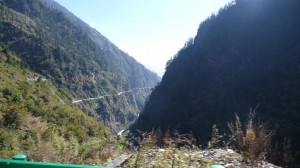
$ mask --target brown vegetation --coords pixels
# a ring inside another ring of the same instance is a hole
[[[235,126],[232,122],[228,124],[230,130],[232,135],[230,140],[229,143],[230,144],[241,153],[242,153],[244,160],[247,162],[253,163],[257,161],[266,160],[268,154],[270,153],[272,136],[274,135],[274,133],[268,129],[267,125],[264,123],[253,124],[253,120],[256,114],[255,110],[250,110],[250,112],[248,118],[248,122],[247,122],[245,131],[242,130],[242,125],[238,116],[236,114],[236,117]]]

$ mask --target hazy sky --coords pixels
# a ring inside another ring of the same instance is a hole
[[[170,57],[174,56],[189,38],[195,36],[200,23],[212,14],[217,12],[217,10],[233,0],[55,0],[59,3],[91,26],[95,28],[121,49],[141,63],[161,76],[165,69],[165,64]]]

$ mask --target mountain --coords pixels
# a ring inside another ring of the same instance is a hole
[[[142,86],[155,86],[160,79],[150,71],[147,69],[133,58],[128,55],[128,54],[121,50],[104,36],[99,32],[95,29],[91,27],[73,14],[53,0],[42,0],[42,2],[55,9],[62,12],[76,25],[82,28],[87,34],[96,44],[100,46],[104,53],[104,57],[109,61],[110,65],[124,76],[129,83],[132,88],[138,88]]]
[[[300,159],[300,146],[299,142],[300,128],[300,40],[300,1],[294,0],[236,0],[219,11],[218,15],[213,15],[200,24],[196,37],[189,40],[176,56],[167,63],[166,70],[161,82],[157,85],[151,94],[140,116],[132,128],[147,132],[153,128],[176,130],[182,133],[192,132],[199,144],[206,145],[212,134],[212,128],[215,123],[221,132],[228,133],[227,123],[234,120],[237,113],[245,123],[250,108],[258,107],[256,111],[256,120],[266,122],[276,132],[275,141],[282,145],[285,138],[291,138],[291,148],[298,163]]]
[[[105,126],[92,117],[87,116],[83,111],[72,105],[72,102],[68,100],[68,95],[64,94],[61,89],[56,88],[53,84],[42,75],[32,72],[27,64],[19,57],[2,43],[0,43],[0,137],[0,158],[10,158],[14,155],[20,153],[26,153],[32,159],[36,161],[79,163],[92,164],[96,161],[106,161],[105,155],[109,156],[111,154],[105,154],[104,150],[108,150],[111,146],[113,137],[111,131]],[[68,154],[72,152],[72,156]]]
[[[8,48],[14,52],[28,65],[31,70],[43,76],[55,84],[59,89],[67,95],[69,100],[77,100],[91,98],[95,98],[106,95],[112,95],[103,98],[80,102],[75,104],[87,114],[98,118],[114,131],[122,130],[135,120],[143,106],[145,100],[151,90],[156,84],[160,80],[158,76],[144,67],[127,54],[119,49],[106,38],[79,19],[54,1],[50,0],[26,0],[22,1],[0,0],[0,31],[0,41]],[[124,94],[118,95],[119,92],[129,91]]]

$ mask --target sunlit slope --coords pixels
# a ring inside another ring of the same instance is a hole
[[[64,92],[68,96],[70,100],[75,100],[93,97],[97,97],[101,95],[113,94],[139,87],[153,87],[159,79],[155,74],[145,69],[141,72],[138,67],[142,66],[135,61],[124,68],[118,65],[114,65],[112,61],[107,58],[112,57],[104,51],[111,49],[102,47],[96,41],[97,37],[91,37],[90,33],[71,19],[70,16],[59,10],[40,0],[34,1],[29,0],[17,1],[4,0],[0,2],[1,13],[0,20],[0,41],[22,58],[29,66],[32,70],[44,76],[51,81]],[[87,114],[100,119],[113,130],[117,131],[125,127],[136,118],[144,103],[149,91],[146,91],[139,94],[131,94],[120,97],[114,99],[110,98],[99,101],[85,102],[77,105]],[[123,62],[123,57],[120,56],[120,61]],[[118,58],[116,54],[113,57]]]
[[[104,126],[101,122],[97,122],[94,118],[89,117],[76,107],[72,103],[62,91],[58,89],[48,80],[44,77],[29,70],[27,65],[22,61],[23,60],[1,44],[0,47],[0,137],[0,158],[10,158],[14,155],[20,153],[24,153],[28,154],[30,158],[36,161],[45,161],[71,163],[84,163],[95,162],[95,160],[105,160],[105,157],[100,159],[98,154],[105,148],[110,148],[110,143],[112,135],[108,128]],[[102,146],[95,145],[91,146],[94,142]],[[67,153],[72,153],[72,158]],[[90,156],[93,152],[96,156]]]

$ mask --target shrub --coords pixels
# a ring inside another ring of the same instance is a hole
[[[238,116],[236,114],[236,118],[235,125],[233,123],[229,123],[228,125],[232,135],[230,140],[231,140],[233,147],[237,149],[242,153],[243,157],[244,160],[251,163],[255,163],[255,161],[264,160],[265,160],[267,155],[270,151],[271,147],[271,142],[273,134],[274,133],[266,128],[268,128],[266,124],[262,123],[255,124],[254,125],[253,120],[256,114],[255,110],[250,110],[249,116],[245,131],[242,131],[242,126]]]
[[[28,113],[26,108],[25,107],[23,103],[15,103],[17,104],[12,104],[3,109],[4,114],[3,115],[3,125],[11,129],[18,129],[21,125],[23,122],[25,117]]]
[[[212,133],[212,137],[211,139],[208,143],[208,148],[210,149],[216,147],[220,140],[219,132],[217,127],[215,126],[217,125],[213,125]]]

